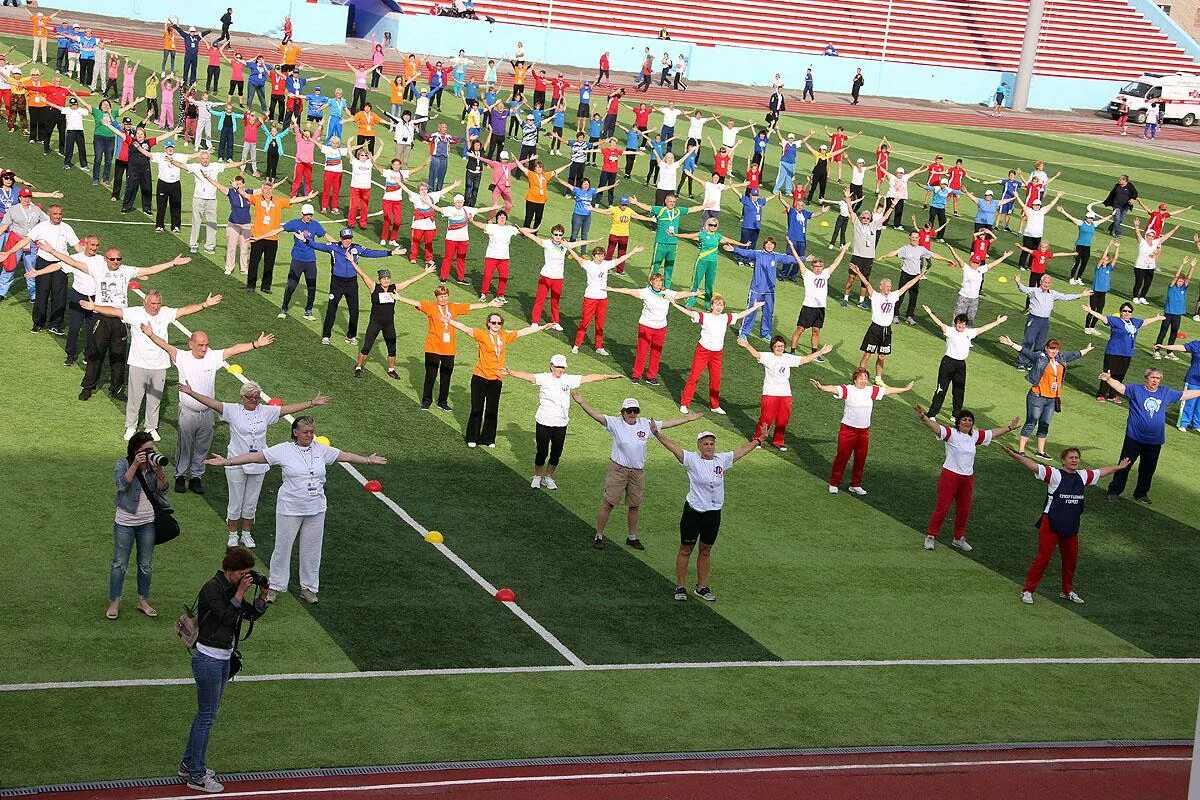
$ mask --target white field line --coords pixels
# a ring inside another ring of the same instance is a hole
[[[362,793],[409,790],[424,793],[432,789],[475,786],[494,786],[519,784],[574,783],[719,776],[786,775],[850,772],[879,772],[911,770],[959,770],[977,768],[1087,766],[1190,762],[1191,758],[1184,756],[1098,757],[1025,758],[945,761],[919,761],[903,763],[855,763],[744,767],[717,769],[671,769],[591,773],[508,776],[416,781],[368,785],[350,785],[224,792],[221,797],[257,797]],[[144,800],[194,800],[196,794],[151,797]]]
[[[570,665],[581,666],[585,663],[546,628],[514,601],[501,604],[536,633],[564,658]],[[492,596],[496,594],[497,588],[483,577],[444,543],[434,545],[440,553]],[[382,502],[422,538],[430,532],[383,491],[368,493]],[[339,462],[341,467],[361,485],[366,485],[367,479],[352,464]],[[186,336],[190,337],[192,332],[176,320],[173,324]],[[244,374],[228,373],[244,384],[250,381]],[[262,394],[265,400],[273,399],[264,390]],[[290,414],[286,418],[289,422],[294,420]],[[222,364],[228,370],[228,361]],[[135,293],[144,296],[140,289]]]
[[[969,659],[813,660],[683,662],[603,664],[585,664],[495,667],[475,667],[320,673],[287,673],[238,676],[237,682],[318,681],[525,674],[660,671],[734,669],[844,669],[912,667],[927,668],[1013,666],[1087,666],[1142,665],[1151,666],[1200,665],[1200,658],[1110,657],[1025,658]],[[192,677],[154,678],[0,684],[0,692],[23,692],[74,689],[121,688],[192,685]]]

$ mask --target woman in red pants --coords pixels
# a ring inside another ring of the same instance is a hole
[[[465,265],[469,244],[470,223],[473,216],[492,211],[501,207],[497,205],[481,208],[473,208],[464,205],[465,199],[463,195],[457,193],[453,198],[453,206],[434,208],[447,219],[443,259],[440,272],[440,280],[444,283],[449,279],[452,266],[456,266],[457,284],[468,285],[465,275]]]
[[[640,289],[634,289],[610,287],[608,291],[639,298],[644,303],[638,324],[637,346],[631,380],[635,384],[640,384],[644,374],[648,385],[659,385],[658,375],[662,350],[665,343],[668,311],[672,301],[697,296],[701,292],[678,292],[664,288],[664,279],[662,273],[654,272],[649,276],[649,285]]]
[[[402,189],[408,197],[412,206],[411,235],[411,244],[408,252],[410,263],[416,263],[423,253],[424,266],[428,267],[435,266],[433,244],[436,233],[436,206],[443,196],[458,186],[460,182],[456,181],[446,186],[441,191],[429,191],[429,184],[423,181],[419,184],[418,191],[414,192],[402,185]]]
[[[540,272],[531,317],[534,323],[540,324],[543,310],[548,298],[550,305],[550,313],[551,321],[547,327],[552,330],[563,331],[560,321],[560,303],[563,287],[566,255],[569,248],[563,241],[565,230],[561,223],[552,226],[550,239],[542,239],[526,228],[521,228],[521,233],[544,250],[544,263]],[[585,246],[594,242],[588,240],[578,244]]]
[[[680,405],[681,413],[687,414],[701,375],[707,370],[709,383],[709,400],[710,410],[719,415],[727,414],[720,405],[720,391],[724,342],[726,329],[763,306],[762,301],[737,314],[725,313],[725,300],[721,294],[713,294],[710,312],[700,312],[672,303],[675,308],[686,315],[701,327],[699,340],[694,351],[691,369],[681,395]]]
[[[973,548],[966,540],[966,530],[973,500],[974,480],[974,463],[977,445],[990,445],[994,437],[1006,434],[1020,427],[1020,418],[1014,418],[1009,426],[988,430],[974,430],[974,413],[966,409],[960,410],[955,418],[955,427],[943,425],[928,417],[924,408],[919,403],[915,408],[921,420],[945,446],[946,456],[938,482],[936,504],[928,525],[923,549],[932,550],[952,504],[956,506],[952,546],[969,553]]]
[[[912,382],[903,387],[890,387],[871,384],[868,371],[860,367],[854,370],[851,385],[824,385],[814,379],[810,381],[815,388],[832,394],[846,403],[839,431],[837,453],[835,458],[829,483],[829,494],[837,494],[845,468],[853,454],[854,460],[849,490],[853,494],[864,497],[867,493],[861,485],[869,443],[871,414],[874,402],[890,394],[899,394],[913,389]]]
[[[583,300],[581,319],[576,331],[572,353],[577,354],[586,337],[587,329],[594,324],[595,333],[594,342],[596,354],[607,357],[608,353],[603,347],[604,328],[607,314],[608,292],[607,280],[610,272],[615,271],[620,272],[625,262],[634,255],[644,251],[641,246],[637,246],[630,252],[613,259],[606,258],[606,250],[601,247],[593,248],[590,259],[586,259],[569,248],[567,254],[576,260],[587,276]]]
[[[738,343],[757,361],[765,368],[759,419],[753,437],[766,442],[769,430],[773,428],[772,444],[781,452],[787,451],[784,434],[790,418],[793,397],[790,382],[791,369],[811,362],[831,351],[833,347],[827,344],[824,348],[807,356],[800,356],[786,353],[787,341],[782,335],[775,335],[770,342],[770,352],[756,351],[745,338],[739,336]],[[743,316],[753,312],[760,303],[744,312]]]
[[[1128,468],[1132,462],[1126,458],[1114,466],[1103,467],[1097,470],[1080,470],[1080,449],[1073,447],[1064,449],[1060,455],[1060,469],[1043,465],[1019,453],[1009,446],[1001,444],[1000,449],[1033,473],[1037,479],[1048,484],[1046,503],[1037,525],[1039,544],[1037,554],[1029,569],[1021,596],[1022,603],[1033,604],[1033,596],[1056,547],[1060,550],[1062,565],[1062,585],[1059,597],[1081,605],[1083,600],[1072,588],[1078,557],[1078,536],[1080,520],[1084,509],[1084,488],[1098,484],[1103,477]]]

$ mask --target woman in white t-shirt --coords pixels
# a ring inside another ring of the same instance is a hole
[[[642,301],[643,307],[638,323],[637,346],[631,381],[636,384],[640,383],[644,373],[648,385],[657,386],[660,361],[666,335],[668,310],[672,301],[701,295],[701,291],[679,292],[664,288],[664,279],[661,273],[655,272],[649,276],[649,285],[640,289],[633,289],[610,287],[607,291],[636,297]]]
[[[569,248],[564,242],[565,228],[560,223],[552,226],[550,239],[542,239],[526,228],[520,229],[522,234],[544,250],[544,262],[539,274],[538,283],[530,319],[536,324],[540,324],[543,310],[549,298],[551,323],[546,327],[553,330],[563,331],[560,321],[560,304],[563,288],[566,254]],[[585,240],[578,243],[581,248],[589,244],[594,244],[596,240]]]
[[[336,449],[316,441],[315,422],[311,416],[301,416],[292,421],[291,441],[231,458],[214,456],[204,461],[205,465],[225,467],[253,464],[280,465],[283,479],[277,496],[275,545],[271,557],[267,603],[273,602],[279,592],[286,592],[289,584],[292,546],[299,536],[301,600],[307,603],[318,603],[319,575],[326,508],[324,488],[327,466],[337,462],[364,465],[387,464],[387,459],[376,454],[364,456]]]
[[[791,369],[811,362],[831,351],[834,347],[829,344],[807,356],[800,356],[786,353],[787,341],[782,335],[774,335],[770,342],[770,351],[756,351],[745,338],[739,338],[738,343],[759,363],[765,368],[759,418],[755,432],[755,438],[766,441],[769,431],[773,428],[772,444],[781,452],[787,451],[784,434],[790,417],[793,397],[790,382]]]
[[[966,529],[973,500],[974,478],[974,463],[977,446],[990,444],[995,437],[1007,434],[1020,427],[1020,418],[1016,416],[1008,426],[989,430],[974,430],[974,413],[964,408],[955,412],[953,427],[937,423],[932,412],[928,413],[918,404],[915,409],[921,422],[932,431],[939,441],[944,442],[946,455],[938,482],[936,503],[928,525],[923,547],[927,550],[932,550],[952,504],[956,506],[952,546],[969,553],[973,548],[966,540]]]
[[[568,250],[568,255],[575,259],[586,274],[586,281],[581,319],[576,331],[572,353],[577,354],[586,337],[587,328],[595,321],[595,337],[594,342],[597,355],[607,356],[608,352],[603,347],[603,340],[608,300],[608,290],[607,281],[609,273],[620,268],[631,257],[644,251],[644,247],[636,246],[629,252],[614,259],[605,259],[606,248],[598,247],[593,248],[590,259],[585,259],[573,250]]]
[[[564,446],[573,391],[583,384],[622,377],[616,374],[566,375],[567,360],[563,354],[555,354],[550,358],[550,371],[536,374],[505,368],[500,369],[501,374],[531,383],[539,388],[539,402],[535,415],[535,447],[534,474],[530,486],[534,489],[543,488],[553,490],[558,488],[554,477]]]
[[[724,483],[726,475],[734,463],[759,447],[762,442],[756,436],[733,451],[716,453],[716,435],[708,430],[697,434],[697,451],[685,451],[675,442],[662,434],[659,425],[652,421],[648,424],[651,432],[666,449],[672,453],[688,473],[689,490],[686,497],[680,522],[680,546],[676,560],[676,584],[674,600],[686,602],[687,594],[685,583],[690,556],[698,541],[700,546],[696,567],[697,583],[694,592],[697,597],[710,602],[717,600],[717,596],[709,589],[708,580],[711,564],[711,550],[719,533],[721,513],[724,503]]]
[[[470,285],[465,276],[466,257],[469,246],[469,223],[474,216],[501,208],[497,205],[480,208],[466,207],[464,194],[455,194],[452,199],[452,205],[448,207],[434,206],[435,210],[446,218],[447,224],[444,243],[444,251],[439,279],[444,283],[449,281],[452,265],[456,269],[457,281],[460,285]]]
[[[927,315],[944,334],[946,341],[946,350],[939,366],[936,389],[929,407],[929,417],[935,418],[941,409],[948,391],[952,391],[952,415],[957,417],[963,407],[966,381],[966,364],[973,339],[1007,321],[1007,316],[1001,315],[993,322],[978,328],[971,328],[968,316],[964,313],[956,314],[951,325],[945,325],[926,304],[923,309]]]
[[[1159,236],[1154,229],[1148,227],[1143,236],[1138,220],[1134,219],[1133,226],[1138,245],[1138,254],[1134,264],[1134,282],[1132,290],[1132,303],[1137,304],[1149,304],[1147,297],[1157,266],[1157,260],[1162,250],[1162,246],[1179,230],[1178,226]]]
[[[839,431],[837,453],[835,458],[829,483],[829,493],[837,495],[846,465],[853,454],[854,460],[849,490],[852,494],[863,496],[867,494],[861,485],[869,444],[871,415],[874,402],[890,394],[899,394],[913,389],[911,380],[905,387],[871,386],[869,372],[860,366],[853,373],[851,385],[825,385],[814,379],[810,381],[815,388],[832,394],[846,403]]]
[[[725,300],[721,294],[713,294],[710,312],[700,312],[672,303],[675,308],[701,327],[699,339],[694,351],[692,365],[680,398],[680,412],[686,414],[702,374],[707,370],[709,382],[709,404],[712,411],[720,416],[726,414],[720,403],[720,392],[725,335],[729,327],[765,305],[761,300],[738,314],[725,313]]]
[[[310,401],[288,405],[276,404],[262,404],[260,384],[249,380],[240,389],[238,403],[224,403],[194,390],[185,383],[178,384],[179,391],[214,411],[229,427],[228,458],[266,450],[266,429],[279,421],[281,417],[329,403],[330,397],[318,394]],[[227,517],[228,534],[227,547],[238,546],[240,528],[241,544],[249,549],[256,546],[251,532],[256,515],[256,509],[265,475],[270,470],[267,464],[253,463],[240,466],[226,466],[225,471],[228,488]]]
[[[509,277],[509,272],[511,241],[514,237],[521,235],[521,229],[509,223],[509,214],[500,208],[493,221],[483,223],[471,217],[470,223],[487,234],[488,242],[485,253],[483,278],[480,290],[479,302],[486,302],[491,288],[493,275],[497,275],[497,284],[496,301],[502,305],[508,303],[505,294]]]

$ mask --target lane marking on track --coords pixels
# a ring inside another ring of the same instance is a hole
[[[649,770],[579,774],[565,773],[545,775],[505,776],[401,782],[360,786],[350,785],[224,792],[221,797],[258,797],[355,793],[410,790],[417,791],[457,787],[552,783],[575,783],[601,781],[631,781],[695,777],[808,774],[851,772],[919,770],[932,770],[1009,767],[1095,766],[1137,764],[1188,763],[1193,759],[1185,756],[1129,756],[1125,757],[1087,757],[1027,758],[947,761],[920,761],[900,763],[855,763],[820,765],[802,765],[701,769]],[[149,797],[143,800],[194,800],[196,794]]]
[[[474,667],[319,673],[285,673],[238,676],[238,682],[326,681],[365,679],[469,676],[587,672],[653,671],[737,669],[821,669],[917,667],[1064,666],[1101,666],[1134,665],[1157,666],[1200,665],[1200,658],[1108,657],[1047,658],[844,660],[719,661],[715,662],[660,662],[642,663],[545,665],[500,667]],[[76,689],[121,688],[193,685],[192,677],[174,677],[0,684],[0,692],[26,692]]]

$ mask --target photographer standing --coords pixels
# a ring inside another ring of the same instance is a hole
[[[206,751],[225,685],[230,677],[230,663],[243,619],[253,620],[265,613],[266,607],[261,597],[246,605],[245,594],[255,582],[255,556],[244,547],[231,547],[226,551],[221,568],[200,590],[196,608],[199,630],[192,656],[192,670],[197,688],[198,710],[192,722],[186,747],[178,771],[179,776],[186,778],[188,788],[209,793],[221,792],[224,787],[214,779],[214,773],[206,767]]]
[[[135,540],[137,544],[137,580],[138,610],[149,617],[157,617],[157,612],[148,602],[153,566],[153,553],[155,542],[154,508],[145,489],[153,491],[160,506],[170,506],[166,495],[168,483],[164,470],[166,459],[152,459],[153,439],[149,433],[138,432],[128,440],[127,455],[116,463],[114,473],[116,485],[113,558],[110,573],[109,602],[106,617],[111,620],[117,620],[125,575]]]

